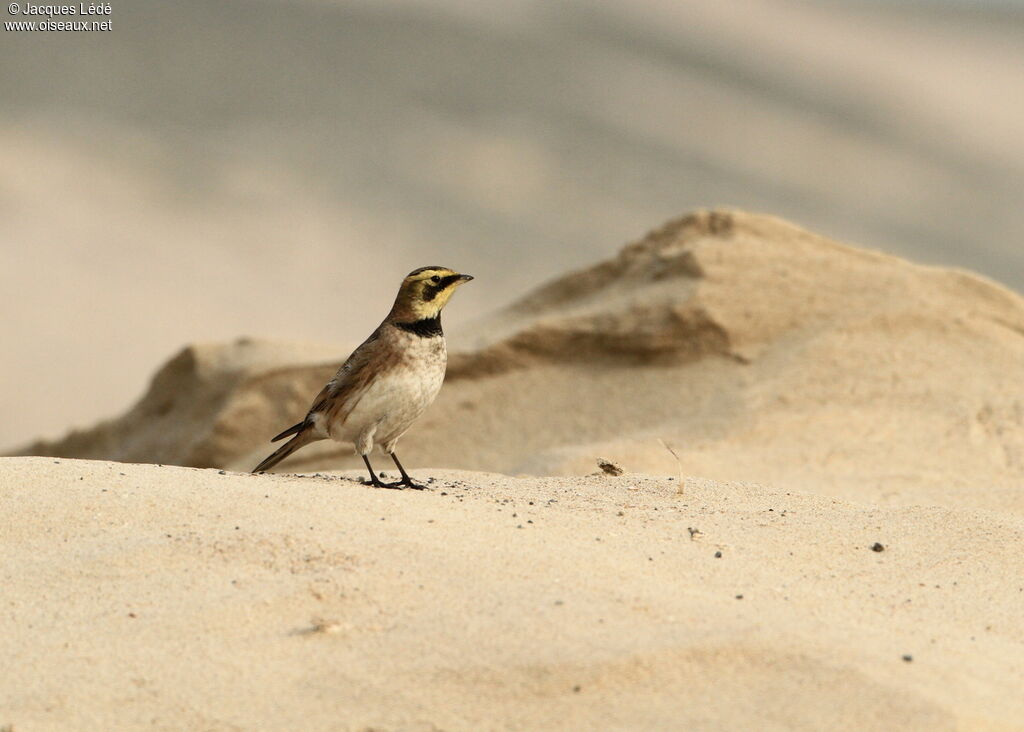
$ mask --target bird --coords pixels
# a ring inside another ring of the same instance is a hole
[[[447,363],[447,347],[441,323],[441,312],[457,288],[474,278],[445,267],[427,266],[412,271],[404,278],[389,314],[366,340],[351,354],[317,396],[304,419],[275,436],[271,442],[292,438],[257,465],[252,472],[259,473],[268,470],[301,448],[313,442],[326,439],[352,444],[365,463],[370,476],[368,484],[379,488],[424,489],[409,477],[395,451],[397,442],[435,399],[442,385]],[[374,445],[380,446],[393,460],[402,479],[391,484],[381,482],[368,459]]]

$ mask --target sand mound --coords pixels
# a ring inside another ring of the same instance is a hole
[[[6,612],[0,614],[0,657],[19,672],[0,679],[0,726],[33,729],[639,729],[1015,729],[1024,715],[1019,689],[1024,660],[1024,558],[1024,300],[977,277],[842,246],[773,218],[715,211],[675,220],[605,262],[554,281],[454,337],[449,379],[437,403],[403,443],[404,462],[562,476],[536,478],[441,470],[413,470],[432,489],[423,493],[367,489],[350,474],[298,477],[37,457],[0,458]],[[186,348],[157,373],[145,397],[123,417],[23,452],[248,469],[270,449],[265,440],[300,416],[345,351],[242,341]],[[284,465],[284,471],[358,465],[348,449],[322,442]],[[621,476],[593,475],[598,455],[624,467]]]
[[[254,440],[252,419],[270,418],[265,409],[277,407],[291,413],[302,409],[311,391],[315,393],[334,372],[342,348],[323,345],[281,343],[242,339],[230,344],[195,344],[185,348],[157,371],[144,397],[124,415],[86,430],[76,431],[58,441],[40,441],[15,452],[19,454],[72,457],[218,468],[227,457],[252,449]]]
[[[671,222],[609,260],[558,279],[454,337],[448,380],[437,403],[402,442],[404,462],[514,473],[579,474],[591,471],[598,454],[638,471],[673,473],[679,468],[659,439],[675,447],[686,473],[789,485],[865,499],[901,502],[927,501],[1024,511],[1024,384],[1024,299],[968,272],[918,266],[897,258],[838,244],[774,218],[734,212],[701,212]],[[17,452],[245,468],[269,452],[268,437],[299,418],[334,365],[304,365],[300,355],[239,369],[238,345],[207,349],[205,359],[184,353],[159,373],[146,397],[128,415],[93,430]],[[283,464],[282,470],[357,467],[358,461],[347,449],[321,442]]]
[[[433,489],[422,493],[368,489],[349,478],[219,475],[216,471],[37,458],[0,458],[0,516],[19,518],[4,527],[4,612],[0,614],[0,656],[14,672],[0,676],[0,724],[20,729],[399,730],[560,729],[1019,729],[1024,707],[1019,690],[1024,658],[1022,598],[1024,519],[978,511],[920,507],[868,507],[821,496],[693,479],[679,497],[675,481],[645,476],[523,479],[450,471],[416,471]]]

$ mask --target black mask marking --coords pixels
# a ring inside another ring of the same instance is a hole
[[[442,277],[438,283],[427,283],[424,287],[422,296],[424,301],[432,301],[437,295],[441,291],[447,288],[460,279],[461,275],[455,274]]]

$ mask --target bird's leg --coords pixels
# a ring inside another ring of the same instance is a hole
[[[370,477],[368,484],[379,488],[386,487],[390,487],[380,481],[373,469],[366,455],[363,455],[362,457],[369,473]]]
[[[426,486],[419,485],[414,482],[404,469],[395,452],[389,453],[395,464],[398,468],[403,479],[390,487],[407,487],[418,490],[425,490]]]

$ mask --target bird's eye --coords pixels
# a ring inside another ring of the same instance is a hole
[[[436,284],[440,282],[440,277],[436,275],[435,275],[430,278],[432,282]]]

